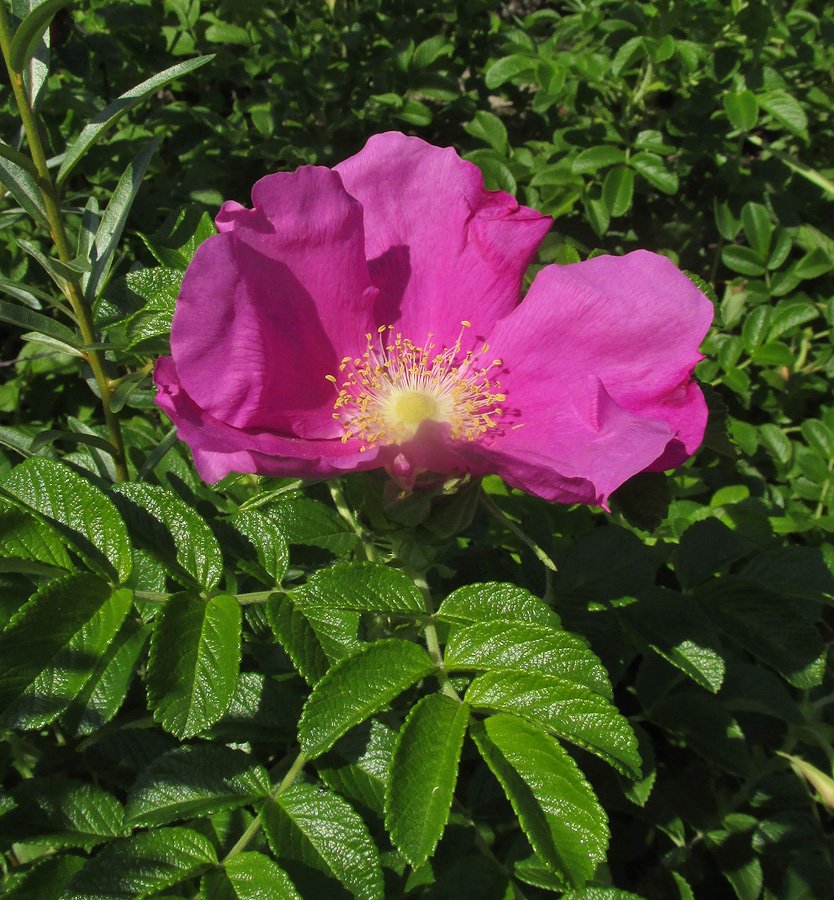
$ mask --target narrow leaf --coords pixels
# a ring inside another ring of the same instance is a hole
[[[46,315],[5,301],[0,301],[0,320],[28,330],[38,331],[77,349],[81,346],[81,341],[74,331]]]
[[[432,855],[447,823],[458,773],[458,766],[464,737],[469,719],[469,706],[438,693],[425,697],[412,708],[400,732],[395,750],[385,798],[386,826],[395,845],[415,868],[420,866]]]
[[[606,816],[593,791],[574,762],[557,741],[538,728],[514,716],[496,715],[469,729],[481,754],[500,783],[519,818],[519,822],[535,851],[549,868],[574,887],[580,887],[593,875],[597,865],[604,861],[609,837]]]
[[[235,597],[219,595],[207,601],[199,595],[185,593],[172,596],[166,603],[157,620],[151,644],[148,668],[148,696],[157,722],[179,738],[189,737],[209,727],[223,715],[234,693],[241,655],[241,612]]]
[[[37,170],[30,158],[20,151],[8,145],[4,141],[0,140],[0,157],[11,162],[25,171],[35,179],[38,175]]]
[[[426,651],[416,644],[406,641],[391,639],[366,645],[358,652],[335,664],[315,686],[305,705],[299,727],[299,739],[302,751],[309,758],[314,758],[330,748],[345,732],[385,706],[408,687],[430,674],[434,669],[434,664]]]
[[[69,4],[70,0],[42,0],[23,20],[15,32],[9,52],[9,65],[16,73],[22,73],[32,55],[55,14],[63,7]]]
[[[25,212],[29,214],[36,223],[48,230],[49,224],[43,199],[35,179],[27,169],[8,159],[0,156],[0,183],[9,191]]]
[[[123,94],[99,113],[82,131],[77,139],[69,146],[56,178],[58,186],[62,185],[69,174],[89,148],[103,136],[105,132],[129,110],[145,99],[154,95],[163,87],[175,79],[192,71],[211,61],[215,55],[207,55],[179,63],[148,79]]]

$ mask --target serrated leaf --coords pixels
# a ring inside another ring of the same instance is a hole
[[[807,690],[821,683],[825,668],[825,649],[815,623],[805,615],[798,603],[761,585],[736,576],[729,576],[712,581],[699,589],[698,596],[708,603],[713,622],[724,634],[763,662],[771,666],[792,685]]]
[[[601,145],[589,148],[581,152],[572,163],[572,172],[577,173],[592,173],[603,167],[621,164],[626,162],[626,153],[622,148],[609,145]]]
[[[703,687],[715,693],[720,689],[723,681],[725,666],[721,651],[721,644],[717,634],[700,607],[689,599],[673,592],[658,589],[653,592],[647,592],[635,603],[618,611],[629,625],[652,649]]]
[[[39,521],[25,511],[17,507],[0,504],[0,571],[7,569],[22,571],[21,565],[24,560],[40,563],[46,566],[69,570],[73,568],[72,562],[58,532],[43,521]]]
[[[643,896],[624,890],[612,887],[591,887],[578,891],[568,891],[561,895],[560,900],[646,900]]]
[[[506,126],[495,114],[484,110],[477,110],[471,122],[464,126],[467,133],[485,142],[502,155],[506,154],[508,140]]]
[[[139,900],[201,873],[207,868],[217,864],[217,853],[208,838],[193,830],[185,828],[160,828],[111,843],[95,856],[91,857],[72,880],[61,900],[124,900],[129,897]]]
[[[172,568],[174,575],[186,572],[197,585],[209,592],[219,581],[224,567],[219,544],[211,529],[198,513],[169,489],[144,483],[120,484],[113,489],[114,500],[134,532],[140,535],[147,550]]]
[[[280,585],[287,571],[289,564],[289,550],[284,536],[271,520],[256,510],[244,510],[236,513],[232,520],[233,527],[250,541],[257,554],[258,563],[273,580],[275,585]]]
[[[758,104],[780,124],[797,137],[808,138],[807,128],[808,124],[807,115],[800,104],[794,96],[782,90],[771,90],[757,95]]]
[[[624,774],[639,779],[641,772],[641,763],[635,735],[628,722],[610,702],[601,696],[570,682],[551,676],[523,674],[510,672],[490,672],[474,679],[467,690],[464,698],[473,708],[492,710],[515,714],[548,729],[555,734],[595,754]]]
[[[343,885],[356,900],[383,900],[383,881],[378,851],[363,821],[350,805],[333,793],[306,783],[296,783],[262,810],[264,829],[271,849],[281,867],[285,869],[304,896],[335,896],[333,878]],[[310,878],[316,874],[328,876],[320,879]]]
[[[489,623],[475,623],[455,630],[444,651],[444,666],[448,671],[461,670],[511,671],[530,674],[538,673],[555,676],[577,683],[608,698],[613,698],[613,690],[604,667],[583,638],[571,633],[536,624],[517,622],[509,629],[504,621]]]
[[[0,490],[6,497],[43,517],[49,525],[56,528],[94,571],[109,579],[127,581],[132,565],[132,556],[127,530],[112,501],[86,479],[58,461],[41,458],[30,458],[17,466],[3,482]]]
[[[170,333],[176,302],[180,289],[183,272],[175,269],[158,267],[139,270],[127,274],[126,281],[130,289],[146,301],[145,305],[130,316],[124,323],[128,342],[128,349],[139,347],[148,342],[161,338],[166,339]]]
[[[609,838],[606,816],[593,791],[572,759],[556,740],[540,729],[514,716],[494,715],[476,727],[470,725],[470,732],[481,754],[500,783],[519,819],[520,824],[537,854],[549,868],[574,887],[580,887],[593,875],[597,865],[604,861]]]
[[[225,747],[201,744],[192,746],[179,747],[155,759],[142,773],[131,790],[125,811],[126,822],[135,825],[156,826],[174,821],[213,815],[221,810],[237,808],[268,796],[271,786],[266,770],[245,753]]]
[[[602,190],[602,198],[611,216],[616,217],[624,215],[631,206],[634,188],[634,173],[632,169],[620,167],[611,169],[606,175]]]
[[[30,843],[47,844],[53,847],[75,847],[87,849],[125,835],[122,806],[116,797],[96,785],[59,777],[40,778],[23,781],[12,794],[19,806],[0,820],[0,832],[10,834],[12,840]]]
[[[364,807],[382,819],[384,815],[384,795],[398,732],[373,717],[362,725],[352,729],[325,754],[318,758],[316,766],[320,778],[331,788],[350,801],[354,806]]]
[[[413,867],[419,867],[432,855],[447,823],[456,782],[461,751],[470,713],[469,706],[438,693],[423,698],[411,709],[401,729],[395,749],[385,799],[385,822],[393,843]]]
[[[66,575],[49,582],[16,613],[0,636],[0,656],[3,660],[3,666],[0,670],[0,710],[5,710],[37,677],[58,655],[111,598],[112,590],[105,582],[92,575]]]
[[[224,862],[224,871],[209,873],[204,877],[201,889],[201,900],[303,900],[289,877],[274,861],[264,854],[252,850],[238,854]]]
[[[207,55],[179,63],[148,79],[126,92],[102,110],[82,131],[78,137],[68,148],[56,178],[57,186],[61,185],[75,166],[90,147],[101,138],[108,129],[129,110],[145,99],[152,96],[173,80],[194,70],[211,61],[215,56]]]
[[[442,602],[437,614],[438,620],[454,624],[463,624],[498,621],[538,624],[556,630],[561,629],[561,622],[558,616],[548,605],[525,589],[512,584],[494,582],[471,585],[457,589]]]
[[[726,92],[722,98],[722,103],[732,126],[737,129],[748,132],[754,128],[758,119],[758,103],[754,94],[749,89],[736,92]]]
[[[488,67],[484,74],[486,86],[492,89],[521,74],[530,72],[531,76],[537,58],[520,54],[515,54],[497,60]]]
[[[774,228],[767,210],[763,205],[749,201],[742,207],[741,216],[742,227],[746,238],[751,247],[759,258],[768,258]]]
[[[389,639],[363,646],[359,651],[335,664],[315,686],[305,705],[299,725],[299,740],[303,753],[309,758],[314,758],[330,748],[348,730],[381,709],[408,687],[430,674],[436,667],[424,648],[408,641]]]
[[[267,602],[266,610],[269,623],[272,630],[301,676],[311,685],[320,680],[329,667],[329,659],[321,644],[314,628],[303,612],[297,609],[292,598],[288,595],[274,594]]]
[[[124,702],[138,663],[152,630],[152,624],[142,625],[128,620],[110,644],[106,652],[99,660],[82,690],[62,717],[63,727],[71,734],[80,736],[92,733],[113,718]]]
[[[121,626],[132,605],[133,595],[131,590],[121,589],[112,592],[109,598],[38,675],[19,698],[3,714],[2,720],[9,727],[28,729],[41,728],[55,719],[82,690]]]
[[[3,894],[4,900],[61,900],[66,886],[83,865],[83,858],[69,854],[62,854],[44,857],[22,876],[12,883],[10,878],[6,884],[6,888]]]
[[[332,567],[315,571],[301,588],[293,592],[293,598],[300,608],[318,605],[355,610],[364,612],[393,613],[400,612],[425,613],[423,596],[410,577],[401,571],[382,564],[369,562],[338,563]]]
[[[347,554],[356,544],[357,538],[343,519],[334,511],[322,503],[308,498],[292,498],[260,508],[262,513],[272,519],[285,536],[288,543],[309,544],[327,549],[338,555]]]
[[[154,711],[154,720],[179,738],[189,737],[209,727],[221,717],[227,708],[235,690],[241,653],[241,614],[239,605],[233,596],[219,595],[207,600],[196,594],[184,593],[169,597],[157,619],[151,643],[147,679],[149,702]]]

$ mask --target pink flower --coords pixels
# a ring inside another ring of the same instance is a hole
[[[201,477],[214,482],[232,471],[281,476],[324,477],[382,466],[407,485],[420,472],[498,474],[512,486],[554,501],[604,504],[612,491],[637,472],[677,467],[700,445],[706,422],[706,402],[690,378],[713,313],[711,303],[667,258],[643,251],[541,270],[521,303],[522,277],[552,221],[502,192],[486,191],[480,171],[455,153],[397,133],[373,136],[361,152],[332,169],[311,166],[262,178],[253,189],[253,210],[227,201],[216,218],[220,233],[201,244],[185,275],[171,333],[172,355],[156,363],[157,400],[191,448]]]

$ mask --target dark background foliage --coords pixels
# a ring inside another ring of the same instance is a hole
[[[612,838],[608,859],[586,891],[566,892],[533,854],[505,796],[467,739],[449,825],[433,859],[413,871],[385,835],[381,798],[394,729],[417,698],[415,687],[374,722],[374,765],[343,743],[307,767],[301,786],[326,784],[354,805],[379,848],[387,898],[469,897],[826,900],[834,883],[832,827],[831,609],[834,592],[834,227],[834,11],[828,3],[783,0],[524,3],[341,0],[277,3],[248,0],[90,1],[63,9],[51,24],[52,72],[40,112],[55,155],[101,108],[158,71],[196,55],[215,54],[210,63],[167,86],[121,120],[69,176],[65,199],[73,231],[90,193],[104,205],[127,165],[150,138],[162,139],[131,211],[120,267],[97,303],[97,317],[128,380],[121,411],[131,472],[183,502],[185,523],[143,521],[141,497],[110,493],[136,547],[130,582],[140,600],[113,642],[90,643],[91,660],[53,663],[53,688],[73,667],[88,674],[72,689],[31,691],[3,714],[0,751],[7,775],[0,798],[0,839],[9,898],[60,897],[87,853],[117,869],[104,850],[132,829],[185,822],[224,856],[250,824],[261,772],[280,781],[295,753],[296,725],[313,666],[340,659],[332,633],[318,664],[297,656],[277,606],[246,601],[278,580],[294,592],[319,570],[358,554],[359,543],[323,484],[300,492],[285,482],[248,478],[210,489],[198,480],[181,445],[156,453],[170,426],[153,407],[146,361],[164,350],[174,297],[200,216],[230,198],[247,204],[252,184],[265,174],[309,163],[332,165],[358,150],[372,133],[395,128],[459,150],[482,168],[489,187],[502,188],[556,219],[536,264],[573,262],[596,250],[619,254],[640,247],[666,253],[713,292],[717,317],[697,372],[712,407],[710,429],[696,458],[672,474],[639,476],[616,493],[612,512],[548,505],[486,479],[487,496],[506,519],[480,512],[459,537],[441,543],[436,530],[455,510],[383,510],[375,479],[347,479],[344,497],[382,531],[382,546],[397,558],[400,525],[419,527],[444,550],[429,578],[438,597],[473,582],[509,581],[551,601],[565,627],[586,637],[612,677],[616,705],[636,729],[644,764],[643,780],[632,782],[583,749],[571,749],[608,814]],[[9,327],[2,338],[0,468],[8,496],[35,503],[14,466],[60,458],[104,490],[112,480],[106,455],[65,433],[106,437],[96,398],[78,376],[78,361]],[[208,583],[244,600],[242,662],[233,700],[187,729],[162,709],[160,661],[176,651],[147,641],[159,617],[154,599]],[[214,785],[215,806],[170,809],[147,787],[171,752],[220,753],[224,743],[247,749],[260,768],[240,774],[237,757],[191,757],[194,771],[226,773],[226,793]],[[7,197],[0,211],[1,277],[48,290],[49,281],[18,241],[48,242]],[[373,889],[335,871],[332,861],[316,868],[300,844],[280,860],[307,898],[342,890],[373,898]],[[0,614],[5,623],[43,582],[38,566],[0,570]],[[231,897],[198,867],[177,881],[130,896]],[[245,530],[240,510],[267,512],[290,556],[277,561]],[[46,534],[56,567],[75,572],[86,545],[69,542],[72,564],[63,562],[61,536]],[[3,92],[0,133],[8,143],[20,127],[8,92]],[[20,524],[3,505],[2,559],[19,557],[9,537]],[[94,703],[93,683],[107,671],[111,705]],[[248,849],[274,853],[276,826]],[[557,562],[555,577],[539,561],[542,551]],[[216,555],[222,579],[205,574]]]

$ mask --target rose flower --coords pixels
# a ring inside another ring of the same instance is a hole
[[[455,153],[397,133],[373,136],[362,151],[331,169],[312,166],[264,177],[252,188],[253,209],[226,201],[216,220],[220,232],[200,245],[184,276],[170,335],[172,354],[156,364],[157,401],[189,445],[202,478],[214,482],[232,471],[276,476],[325,477],[383,466],[407,488],[420,473],[498,474],[511,486],[553,501],[605,505],[609,494],[638,471],[675,468],[691,455],[703,439],[707,413],[701,390],[690,379],[714,311],[706,296],[665,257],[644,251],[542,268],[521,301],[523,276],[552,221],[502,191],[486,191],[479,169]]]

